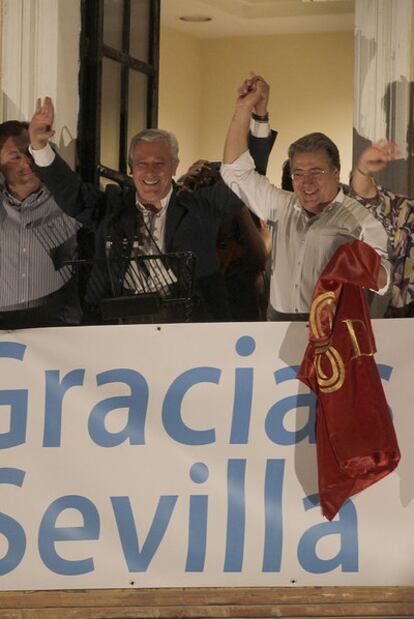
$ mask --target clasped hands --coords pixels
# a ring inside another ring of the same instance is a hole
[[[265,115],[267,112],[267,107],[269,99],[270,87],[263,77],[254,73],[250,73],[239,88],[238,91],[237,105],[250,107],[248,108],[252,110],[254,109],[258,115]]]

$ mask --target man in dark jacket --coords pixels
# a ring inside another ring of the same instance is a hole
[[[93,227],[95,231],[95,258],[99,260],[93,267],[87,293],[87,301],[96,302],[113,294],[113,282],[104,261],[109,248],[125,258],[131,257],[135,243],[141,244],[142,253],[194,252],[196,259],[196,294],[201,298],[205,313],[201,316],[208,320],[226,320],[230,318],[224,282],[220,271],[215,249],[215,243],[218,229],[223,220],[237,213],[244,205],[222,182],[193,193],[177,193],[177,187],[173,180],[178,163],[178,145],[174,136],[169,132],[156,129],[143,130],[132,139],[129,154],[129,163],[134,185],[121,187],[110,185],[103,192],[82,181],[52,149],[48,143],[53,134],[54,109],[50,98],[45,98],[43,105],[39,100],[29,128],[31,146],[36,172],[51,192],[58,205],[68,214],[82,223]],[[264,148],[258,155],[259,159],[270,149]]]

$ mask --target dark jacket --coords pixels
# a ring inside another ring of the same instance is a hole
[[[135,203],[135,187],[129,186],[108,185],[103,192],[83,181],[57,153],[55,159],[49,167],[35,167],[36,172],[52,193],[57,204],[67,213],[95,232],[95,263],[92,269],[86,296],[89,303],[94,303],[114,293],[105,260],[109,240],[117,253],[127,259],[131,254],[133,241],[137,233],[138,221]],[[223,220],[235,214],[243,207],[243,202],[221,181],[212,186],[201,189],[193,193],[183,192],[177,196],[177,186],[173,182],[173,192],[167,209],[165,237],[165,249],[166,253],[191,251],[197,257],[195,277],[197,290],[206,301],[211,319],[218,320],[229,318],[226,310],[220,311],[221,304],[225,302],[225,287],[219,269],[215,246],[218,229]],[[266,168],[268,156],[277,135],[273,134],[269,139],[250,138],[250,147],[256,162],[257,169],[263,173]]]

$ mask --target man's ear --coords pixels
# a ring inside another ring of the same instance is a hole
[[[176,174],[179,163],[179,159],[177,159],[173,167],[172,177],[173,175],[173,178]]]

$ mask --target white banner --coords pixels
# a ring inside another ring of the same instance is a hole
[[[397,471],[347,502],[333,522],[323,519],[318,502],[314,434],[315,397],[295,379],[295,368],[300,362],[308,339],[304,323],[281,323],[92,327],[22,331],[0,334],[0,589],[41,589],[232,586],[412,585],[414,577],[414,466],[412,402],[409,389],[414,375],[414,335],[413,320],[374,321],[378,352],[376,356],[399,439],[402,459]]]

